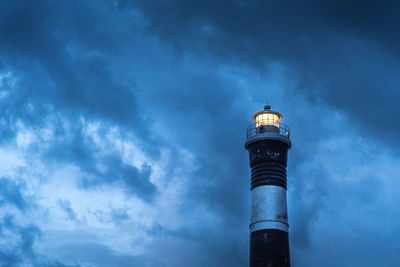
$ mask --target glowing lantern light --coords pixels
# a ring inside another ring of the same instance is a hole
[[[270,106],[266,104],[263,111],[258,112],[253,115],[253,119],[256,123],[256,127],[265,126],[274,126],[279,128],[279,123],[282,118],[282,116],[280,113],[270,110]]]

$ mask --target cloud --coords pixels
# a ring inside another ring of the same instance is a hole
[[[23,226],[15,223],[12,215],[7,214],[2,218],[2,222],[0,224],[0,233],[3,237],[7,236],[8,240],[7,245],[3,245],[0,251],[0,262],[5,265],[10,266],[16,266],[26,260],[35,262],[35,254],[33,250],[33,245],[36,239],[40,237],[41,233],[40,229],[34,225],[29,225]]]
[[[79,222],[79,221],[76,214],[71,207],[71,205],[69,201],[65,200],[64,201],[60,200],[59,199],[58,204],[60,207],[65,213],[68,219],[75,222]]]
[[[29,202],[26,198],[21,191],[21,187],[23,187],[23,184],[19,184],[12,180],[3,177],[3,178],[0,179],[0,206],[6,205],[7,204],[15,206],[18,209],[23,212],[30,206]]]
[[[5,14],[0,26],[0,36],[6,36],[1,51],[4,64],[10,77],[3,81],[3,86],[7,93],[2,106],[3,123],[2,132],[5,141],[16,136],[15,122],[22,122],[25,128],[33,130],[45,127],[50,121],[55,127],[54,135],[47,151],[43,151],[44,159],[74,162],[89,172],[95,172],[94,167],[96,161],[93,157],[94,150],[84,139],[80,125],[75,123],[83,118],[92,122],[101,122],[105,129],[116,126],[134,133],[144,143],[151,142],[153,146],[147,152],[157,151],[157,144],[148,131],[146,123],[139,115],[134,85],[119,81],[109,62],[110,48],[117,48],[106,33],[95,29],[101,20],[100,13],[107,11],[106,6],[92,11],[86,20],[92,20],[86,29],[63,25],[63,21],[75,21],[83,16],[83,10],[91,7],[83,5],[76,8],[79,12],[63,12],[67,7],[44,1],[36,3],[2,3]],[[146,180],[146,175],[139,175],[137,170],[121,162],[119,166],[124,167],[121,174],[115,173],[118,169],[110,170],[103,177],[108,177],[112,173],[119,176],[116,180],[123,180],[127,186],[131,188],[130,193],[135,192],[144,196],[142,189],[155,192],[155,188]],[[118,164],[118,155],[109,155],[109,159]],[[60,35],[59,29],[70,30],[69,34]],[[93,42],[96,37],[97,48],[86,42]],[[65,129],[62,124],[70,124],[69,128]],[[109,28],[108,34],[112,34],[113,30]],[[29,61],[35,62],[35,64],[25,64]],[[84,49],[88,44],[91,50]],[[92,38],[84,34],[93,34]],[[143,145],[144,150],[150,146]],[[114,17],[108,16],[111,22]],[[10,84],[10,78],[15,82]]]
[[[149,31],[154,32],[162,39],[173,44],[178,50],[203,56],[213,57],[222,62],[237,64],[244,63],[263,72],[268,70],[271,63],[280,62],[287,68],[286,77],[297,84],[294,89],[302,93],[311,101],[323,101],[329,106],[346,114],[355,121],[354,125],[362,134],[381,137],[386,146],[392,143],[399,145],[395,133],[400,129],[393,122],[399,120],[396,108],[398,76],[398,40],[397,28],[398,4],[395,0],[377,4],[373,1],[365,1],[361,4],[357,1],[331,1],[322,3],[317,1],[308,1],[285,3],[270,1],[204,1],[196,3],[177,0],[164,3],[153,1],[140,2],[136,1],[122,1],[124,9],[130,6],[138,7],[149,20]],[[384,130],[392,127],[393,131]]]

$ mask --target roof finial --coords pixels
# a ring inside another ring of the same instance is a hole
[[[267,98],[266,103],[266,105],[264,107],[265,110],[270,110],[271,108],[271,106],[269,101]]]

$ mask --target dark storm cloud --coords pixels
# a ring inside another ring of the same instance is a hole
[[[356,127],[361,130],[368,130],[362,134],[384,136],[387,141],[398,143],[396,133],[400,131],[399,124],[393,123],[400,119],[396,106],[400,97],[398,88],[399,76],[400,35],[398,31],[400,6],[397,1],[278,1],[177,1],[164,2],[154,1],[133,1],[135,7],[139,7],[149,19],[151,32],[155,32],[163,39],[173,43],[179,50],[193,52],[203,55],[211,54],[229,62],[244,63],[263,69],[270,63],[281,62],[289,69],[288,78],[298,80],[298,89],[312,101],[322,99],[333,107],[345,111],[352,119],[357,121]]]
[[[24,195],[22,191],[22,189],[24,185],[22,184],[17,183],[14,181],[3,177],[3,178],[0,179],[0,206],[2,206],[8,204],[12,205],[19,209],[19,210],[23,212],[24,210],[30,206],[29,202]]]
[[[155,156],[157,145],[147,130],[147,124],[139,115],[134,85],[119,81],[117,75],[108,61],[116,49],[122,49],[121,38],[116,39],[119,31],[114,31],[112,24],[115,18],[107,15],[108,9],[105,5],[93,10],[89,4],[79,4],[74,2],[66,5],[49,1],[27,2],[23,1],[9,2],[0,2],[0,34],[2,41],[0,48],[0,58],[5,65],[0,71],[12,73],[13,77],[4,79],[3,84],[4,89],[9,95],[0,107],[2,116],[5,121],[1,130],[4,142],[15,135],[15,121],[22,120],[31,130],[40,127],[50,120],[56,125],[58,125],[55,138],[50,145],[48,151],[44,151],[45,158],[51,161],[57,160],[73,162],[89,173],[94,172],[93,145],[85,142],[78,122],[81,117],[93,121],[101,121],[109,127],[117,126],[134,132],[145,143],[151,141],[151,146],[142,145],[144,149]],[[108,165],[114,170],[109,169],[105,175],[94,174],[99,178],[95,183],[112,182],[108,175],[113,174],[116,181],[122,181],[129,189],[130,193],[136,193],[148,199],[156,189],[148,180],[149,168],[141,173],[133,167],[121,163],[117,153],[111,156],[116,166]],[[67,130],[62,127],[63,119],[76,126]],[[66,136],[66,131],[74,137],[64,141],[59,141]],[[16,85],[11,85],[12,78],[17,80]],[[107,16],[107,23],[102,20],[102,16]],[[89,48],[92,52],[87,53],[83,51]]]
[[[40,237],[41,233],[40,229],[34,225],[30,225],[22,226],[16,223],[12,215],[6,214],[2,219],[0,223],[0,235],[4,236],[5,232],[8,231],[17,237],[17,242],[13,242],[12,245],[5,248],[0,248],[0,263],[5,266],[17,266],[25,260],[28,259],[32,262],[35,262],[36,255],[35,254],[32,247],[36,239]]]
[[[9,2],[2,1],[1,8],[0,34],[3,42],[0,47],[1,59],[6,69],[14,72],[19,83],[17,89],[7,101],[7,105],[2,108],[2,115],[9,120],[20,118],[27,122],[35,124],[45,121],[48,113],[62,113],[74,120],[81,115],[91,119],[100,119],[123,126],[128,126],[144,139],[148,136],[145,123],[139,116],[134,85],[121,83],[108,62],[111,51],[121,48],[120,38],[117,42],[114,29],[100,18],[108,11],[107,7],[92,9],[90,5],[85,5],[74,3],[66,6],[49,1],[27,2],[23,1]],[[113,17],[108,15],[109,23],[113,23]],[[84,18],[86,23],[75,25]],[[84,51],[90,47],[90,53]]]
[[[96,147],[94,140],[84,135],[82,123],[77,122],[70,128],[66,129],[60,126],[57,130],[57,134],[55,138],[43,155],[48,162],[56,165],[62,163],[74,162],[83,171],[85,176],[80,183],[81,187],[86,189],[106,184],[122,185],[128,194],[135,194],[147,200],[151,200],[156,192],[156,187],[149,180],[151,172],[151,167],[146,165],[142,166],[141,170],[122,161],[120,152],[111,147],[105,152]],[[100,129],[101,136],[106,135],[107,129]],[[96,168],[96,164],[102,164],[103,170]],[[104,153],[99,155],[100,151]]]
[[[83,180],[82,185],[84,188],[88,188],[106,183],[111,184],[115,184],[122,183],[127,192],[131,194],[135,194],[140,197],[144,199],[149,201],[153,199],[154,195],[157,191],[155,185],[150,182],[149,179],[151,172],[151,167],[146,165],[142,166],[142,170],[139,171],[137,168],[125,163],[123,163],[120,157],[112,156],[108,156],[100,161],[106,166],[106,170],[102,172],[94,172],[98,178],[93,179],[89,178]]]

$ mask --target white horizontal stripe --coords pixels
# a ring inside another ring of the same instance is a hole
[[[268,229],[276,229],[288,232],[289,225],[286,223],[279,221],[261,221],[257,222],[251,223],[249,227],[251,232]]]

